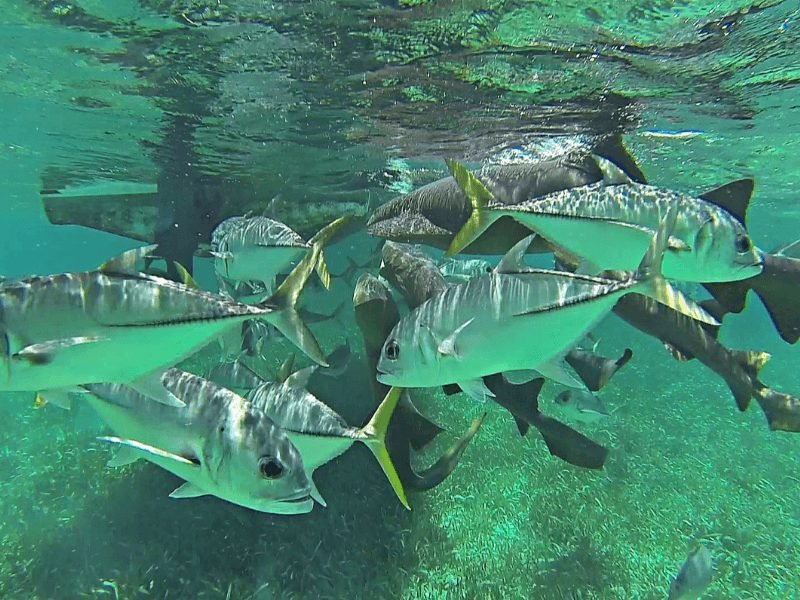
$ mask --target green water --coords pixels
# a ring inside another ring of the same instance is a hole
[[[2,0],[0,4],[0,179],[4,195],[0,228],[0,275],[13,276],[87,269],[140,242],[88,228],[48,223],[39,190],[124,182],[155,184],[166,171],[194,181],[223,182],[252,210],[271,202],[277,216],[306,235],[337,214],[369,208],[445,174],[443,156],[475,163],[543,149],[552,139],[620,132],[642,168],[656,185],[698,193],[743,176],[757,180],[747,226],[759,246],[767,250],[798,238],[800,181],[800,2],[423,1],[85,1]],[[104,429],[87,407],[33,409],[33,394],[3,394],[0,448],[0,597],[9,599],[144,598],[425,598],[660,599],[693,544],[701,540],[716,558],[715,578],[704,599],[800,599],[798,434],[770,432],[757,405],[740,414],[722,380],[696,362],[677,363],[656,342],[610,316],[595,333],[609,356],[631,346],[635,357],[602,392],[614,418],[600,424],[575,427],[613,450],[604,471],[579,470],[551,457],[537,436],[520,437],[512,419],[501,408],[429,391],[415,395],[422,410],[450,430],[418,459],[428,464],[482,411],[490,414],[453,475],[429,493],[411,495],[412,512],[400,507],[368,452],[357,447],[318,472],[317,483],[330,504],[307,515],[284,517],[255,513],[212,498],[173,500],[166,497],[180,482],[149,463],[107,470],[110,450],[95,439]],[[759,301],[752,296],[744,313],[726,319],[720,339],[733,348],[767,351],[774,356],[762,374],[767,385],[799,395],[798,350],[779,339]],[[375,407],[365,390],[368,373],[357,370],[349,379],[318,393],[351,423],[363,423]],[[361,338],[348,309],[339,324],[324,323],[314,328],[328,351],[347,338],[360,361]],[[340,274],[349,255],[363,261],[376,244],[361,233],[330,249],[331,270]],[[352,297],[351,284],[335,277],[332,291],[307,293],[306,306],[326,312]],[[269,349],[273,368],[292,349],[279,339]],[[210,365],[218,358],[212,348],[189,360],[189,368]],[[212,282],[208,263],[195,261],[200,284]],[[557,416],[549,385],[540,404]]]

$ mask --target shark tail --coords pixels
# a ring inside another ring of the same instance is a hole
[[[309,328],[302,320],[297,310],[297,301],[319,259],[321,252],[321,245],[314,244],[304,257],[284,280],[274,294],[259,306],[271,311],[263,318],[272,324],[308,356],[320,365],[328,366],[318,342]]]
[[[677,218],[677,207],[673,205],[659,228],[633,277],[641,285],[637,291],[676,311],[702,323],[713,325],[719,325],[718,321],[706,311],[670,285],[661,273],[664,255]]]
[[[467,221],[458,233],[454,237],[446,251],[446,256],[451,257],[458,253],[475,241],[499,216],[492,213],[488,208],[489,203],[494,200],[494,196],[477,177],[458,162],[452,159],[447,159],[446,162],[451,174],[456,181],[459,187],[469,200],[472,211]]]
[[[323,254],[322,250],[334,240],[339,232],[352,220],[352,216],[344,216],[335,220],[324,227],[312,237],[309,243],[312,247],[317,246],[319,250],[317,262],[315,263],[314,267],[321,282],[326,289],[329,289],[331,284],[331,276]]]
[[[400,400],[402,388],[392,387],[369,421],[361,430],[363,436],[361,439],[373,454],[384,472],[394,492],[405,508],[411,509],[399,476],[386,447],[386,434],[393,414]]]

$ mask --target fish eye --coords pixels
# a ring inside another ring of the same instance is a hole
[[[491,273],[493,269],[491,265],[487,265],[484,267],[484,271],[487,273]]]
[[[735,244],[736,251],[741,254],[747,252],[751,250],[752,246],[750,238],[747,235],[741,234],[736,237]]]
[[[396,360],[399,358],[400,350],[399,344],[393,339],[386,344],[385,353],[386,357],[390,360]]]
[[[263,478],[272,480],[280,478],[284,472],[284,467],[275,457],[266,456],[259,459],[259,472]]]

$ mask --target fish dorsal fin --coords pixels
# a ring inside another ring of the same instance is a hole
[[[599,168],[603,175],[603,183],[606,185],[616,185],[633,183],[630,177],[619,167],[608,159],[598,155],[593,155],[594,158]]]
[[[187,481],[169,494],[169,497],[178,499],[193,498],[209,495],[209,493],[203,490],[193,483]]]
[[[310,366],[303,369],[301,369],[291,374],[283,383],[287,387],[305,389],[310,378],[316,370],[316,366]]]
[[[291,374],[295,358],[295,354],[291,352],[287,357],[282,364],[278,371],[276,379],[280,383],[286,382]]]
[[[700,198],[717,206],[729,213],[744,226],[745,225],[747,209],[754,190],[754,180],[750,178],[746,178],[740,180],[734,181],[702,194]]]
[[[106,272],[136,274],[140,274],[141,270],[138,266],[140,261],[144,258],[151,255],[156,249],[158,245],[149,245],[129,250],[103,263],[98,269],[99,271]]]
[[[184,266],[180,263],[176,261],[172,261],[180,278],[180,282],[189,287],[195,289],[200,289],[197,283],[192,276]]]
[[[495,273],[516,273],[528,269],[524,264],[524,256],[536,236],[535,234],[531,234],[518,242],[505,254],[495,269]]]

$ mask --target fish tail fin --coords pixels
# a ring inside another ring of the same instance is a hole
[[[323,254],[322,249],[331,243],[342,229],[344,227],[352,221],[353,216],[347,215],[334,220],[324,227],[308,241],[310,245],[319,247],[319,252],[317,261],[314,267],[321,282],[326,289],[329,289],[331,284],[331,276]]]
[[[271,311],[264,318],[273,325],[285,336],[313,360],[323,366],[328,366],[318,342],[309,328],[302,320],[296,309],[298,299],[317,263],[321,252],[321,247],[315,244],[284,280],[274,294],[259,306]]]
[[[446,256],[451,257],[470,245],[497,219],[488,209],[488,205],[494,198],[493,194],[488,190],[478,177],[469,171],[460,163],[452,159],[446,159],[447,166],[459,187],[469,200],[471,207],[471,213],[468,220],[455,236],[446,251]]]
[[[670,308],[695,320],[712,325],[719,325],[718,321],[706,311],[679,291],[672,287],[661,273],[664,256],[667,249],[670,236],[674,228],[677,218],[677,206],[673,205],[662,222],[640,264],[633,276],[641,285],[639,292],[652,298]]]
[[[766,417],[771,430],[778,430],[792,432],[800,432],[800,399],[764,386],[756,389],[755,396]]]
[[[369,421],[361,430],[363,435],[362,440],[373,454],[384,472],[393,490],[400,501],[407,509],[411,510],[401,481],[389,454],[386,444],[386,435],[391,419],[400,399],[402,388],[392,387]]]

